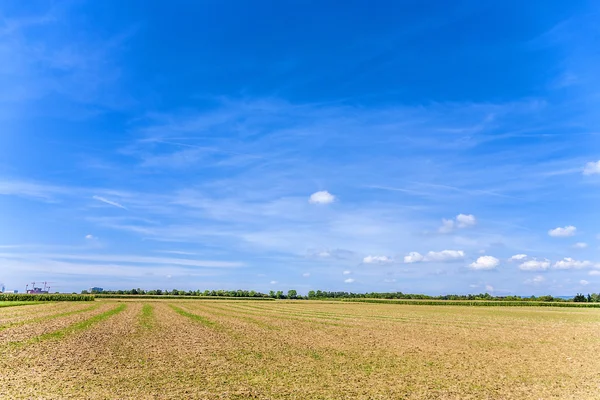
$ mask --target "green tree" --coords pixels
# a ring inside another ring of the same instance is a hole
[[[296,299],[297,297],[297,291],[295,290],[288,290],[287,297],[290,299]]]

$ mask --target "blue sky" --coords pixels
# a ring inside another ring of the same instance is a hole
[[[21,291],[28,282],[50,280],[58,291],[77,291],[92,286],[123,288],[288,290],[400,291],[415,293],[573,294],[600,290],[600,229],[597,211],[600,194],[600,98],[599,7],[592,1],[549,2],[411,1],[387,2],[278,2],[113,2],[3,1],[0,12],[0,282]]]

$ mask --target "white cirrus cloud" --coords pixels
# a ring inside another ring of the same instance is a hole
[[[516,254],[509,258],[509,261],[520,261],[526,259],[528,256],[525,254]]]
[[[474,262],[469,265],[469,268],[475,270],[492,270],[496,268],[500,264],[500,260],[495,257],[491,256],[481,256]]]
[[[548,235],[552,237],[570,237],[575,235],[577,230],[578,229],[574,226],[570,225],[571,226],[559,227],[555,228],[548,231]]]
[[[579,283],[580,285],[585,286],[589,284],[589,281],[585,280],[580,280]]]
[[[95,196],[91,197],[96,200],[119,208],[124,209],[126,210],[127,208],[119,203],[112,201],[100,196],[95,195]]]
[[[600,270],[594,270],[587,273],[591,276],[600,276]]]
[[[417,252],[411,252],[406,256],[404,258],[404,263],[414,263],[423,261],[424,257],[423,255]]]
[[[303,273],[302,276],[305,277],[310,277],[311,274],[309,273]]]
[[[585,166],[583,170],[583,174],[585,175],[589,175],[600,174],[600,160],[599,160],[595,162],[588,162]]]
[[[343,275],[347,275],[351,274],[351,271],[347,270],[345,270],[344,272],[343,270]]]
[[[270,281],[270,284],[277,284],[278,282],[274,280]]]
[[[363,263],[368,264],[383,264],[390,263],[394,260],[386,256],[374,256],[370,255],[365,257],[364,256]]]
[[[355,282],[355,280],[351,278],[347,278],[349,279],[344,280],[344,283],[351,283]]]
[[[576,249],[584,249],[588,247],[588,244],[584,242],[577,242],[579,243],[575,243],[572,247]]]
[[[554,269],[580,269],[589,267],[593,265],[593,263],[589,261],[582,261],[576,260],[568,257],[556,262],[553,266]]]
[[[309,203],[314,204],[329,204],[335,201],[336,197],[328,192],[329,191],[319,191],[312,194],[309,199]]]
[[[523,271],[543,271],[547,270],[550,266],[550,261],[546,259],[542,260],[532,259],[534,260],[530,260],[526,261],[519,265],[519,269]]]
[[[442,226],[438,230],[439,233],[449,233],[455,230],[455,229],[459,229],[471,227],[477,225],[477,220],[475,216],[471,214],[461,214],[463,213],[457,215],[454,219],[442,219]]]

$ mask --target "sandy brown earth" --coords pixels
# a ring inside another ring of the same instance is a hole
[[[305,302],[189,301],[101,302],[99,308],[45,321],[36,320],[0,331],[0,398],[55,399],[69,398],[116,399],[436,399],[600,399],[600,310],[592,309],[424,306],[348,303]],[[127,307],[88,326],[84,322],[123,305]],[[56,338],[46,335],[42,341],[27,341],[31,336],[50,333],[55,329],[66,333]],[[48,308],[49,314],[61,313],[60,307]],[[17,346],[10,343],[24,340],[25,344]]]

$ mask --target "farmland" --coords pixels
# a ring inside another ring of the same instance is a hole
[[[105,299],[92,302],[61,302],[0,308],[0,398],[94,398],[319,399],[580,399],[597,398],[600,382],[600,311],[594,308],[516,307],[479,307],[311,301],[213,301],[164,299]]]

